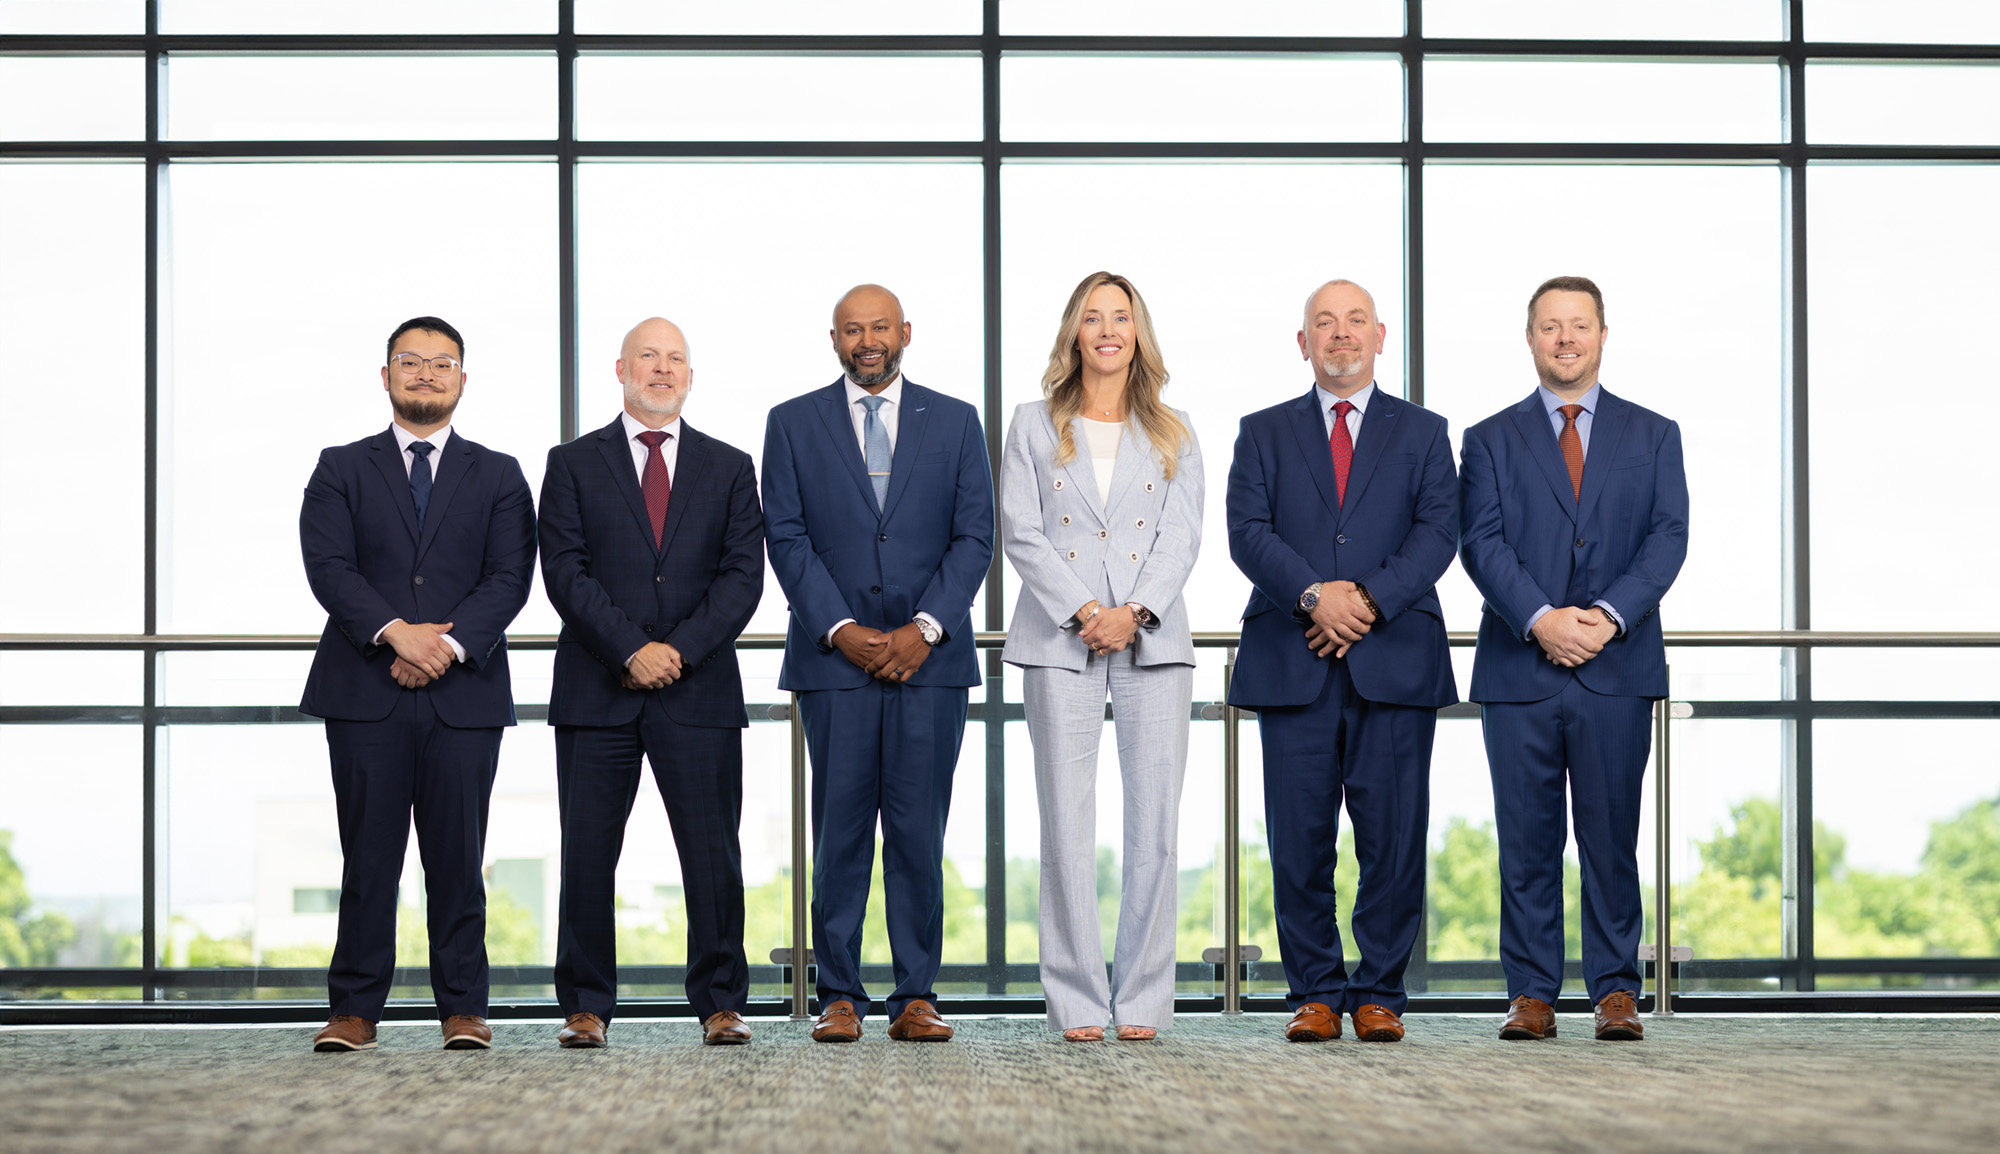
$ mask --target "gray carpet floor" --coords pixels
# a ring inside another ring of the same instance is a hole
[[[890,1043],[876,1019],[854,1046],[811,1045],[805,1023],[756,1018],[751,1046],[704,1049],[693,1022],[619,1021],[604,1051],[558,1050],[554,1022],[498,1023],[491,1052],[442,1052],[435,1023],[387,1024],[378,1051],[328,1056],[309,1052],[310,1028],[0,1028],[0,1154],[88,1150],[168,1152],[769,1150],[774,1151],[1201,1151],[1218,1154],[1294,1151],[2000,1151],[2000,1016],[1649,1017],[1644,1043],[1595,1043],[1586,1017],[1563,1016],[1558,1040],[1501,1044],[1493,1016],[1416,1015],[1402,1044],[1284,1044],[1276,1016],[1233,1018],[1186,1016],[1157,1043],[1063,1044],[1036,1019],[958,1019],[959,1038],[947,1044]]]

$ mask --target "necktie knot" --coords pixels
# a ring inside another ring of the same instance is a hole
[[[1566,404],[1558,407],[1557,411],[1564,416],[1566,423],[1573,424],[1577,418],[1585,409],[1579,404]]]
[[[1337,402],[1333,407],[1338,418],[1344,420],[1356,407],[1350,401],[1343,400]]]
[[[638,439],[650,449],[656,449],[671,435],[664,431],[656,430],[650,430],[638,434]]]
[[[882,405],[886,402],[886,398],[878,395],[863,396],[859,401],[871,414],[878,413]]]
[[[433,444],[425,440],[415,440],[409,445],[408,450],[419,458],[427,458],[435,448]]]

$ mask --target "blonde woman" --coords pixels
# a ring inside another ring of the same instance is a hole
[[[1019,406],[1013,415],[1001,467],[1003,545],[1022,582],[1003,657],[1023,669],[1025,710],[1033,748],[1041,828],[1040,971],[1052,1027],[1070,1041],[1101,1041],[1108,1020],[1121,1040],[1147,1040],[1171,1023],[1174,987],[1178,810],[1187,751],[1194,654],[1182,591],[1200,548],[1204,472],[1189,418],[1160,401],[1168,377],[1143,299],[1127,278],[1101,271],[1083,279],[1068,301],[1043,380],[1045,400]],[[1100,937],[1095,855],[1095,784],[1106,697],[1113,703],[1124,801],[1122,895],[1112,979],[1107,983]]]

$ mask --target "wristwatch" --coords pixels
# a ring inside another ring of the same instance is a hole
[[[1324,582],[1315,582],[1306,589],[1299,599],[1298,606],[1300,611],[1309,614],[1315,609],[1318,603]]]
[[[922,617],[917,617],[912,620],[918,628],[922,637],[927,644],[935,648],[943,639],[943,634],[940,628]]]
[[[1136,624],[1143,628],[1153,628],[1157,623],[1157,618],[1149,609],[1137,602],[1129,602],[1124,606],[1132,611]]]

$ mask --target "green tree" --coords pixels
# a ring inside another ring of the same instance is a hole
[[[75,939],[75,927],[66,915],[52,911],[33,914],[34,901],[27,888],[25,872],[13,856],[11,849],[14,835],[11,830],[0,830],[0,967],[22,968],[55,966],[62,949]]]

